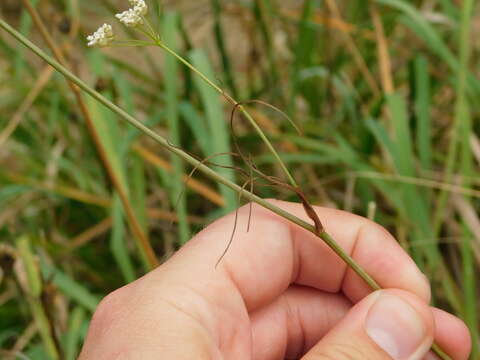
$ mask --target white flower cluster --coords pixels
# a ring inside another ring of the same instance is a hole
[[[91,35],[87,36],[88,44],[86,44],[90,47],[94,46],[103,47],[108,46],[114,39],[114,35],[113,30],[111,25],[107,24],[103,24],[98,30]]]
[[[145,16],[147,14],[148,8],[144,0],[129,0],[130,4],[134,6],[133,7],[121,13],[115,15],[119,20],[121,22],[125,25],[129,27],[135,27],[143,24],[142,16]]]

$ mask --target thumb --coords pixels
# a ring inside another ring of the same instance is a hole
[[[373,360],[422,360],[428,352],[433,342],[434,324],[433,315],[427,303],[410,293],[399,290],[382,290],[371,294],[355,305],[339,323],[313,348],[304,356],[303,360],[362,360],[366,359]]]

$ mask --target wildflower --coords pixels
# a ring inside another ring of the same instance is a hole
[[[133,7],[121,13],[115,15],[119,20],[121,22],[125,25],[129,27],[135,27],[143,24],[142,16],[145,16],[147,14],[148,8],[144,0],[130,0],[130,4],[134,6]]]
[[[100,28],[91,35],[87,36],[88,44],[86,44],[90,47],[94,46],[103,47],[108,46],[114,39],[114,35],[113,30],[111,25],[107,24],[103,24]]]
[[[135,9],[129,9],[121,13],[115,15],[119,20],[121,22],[128,27],[134,27],[143,24],[143,20],[142,19],[134,10]]]
[[[132,2],[134,6],[134,11],[141,16],[145,16],[147,14],[148,8],[144,0],[135,0],[137,1],[132,1]]]

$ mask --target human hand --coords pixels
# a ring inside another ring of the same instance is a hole
[[[234,224],[234,215],[230,214],[207,227],[164,264],[147,275],[107,296],[95,312],[80,360],[115,359],[241,359],[264,360],[277,359],[332,360],[435,359],[428,351],[434,339],[454,360],[467,360],[470,349],[470,338],[467,328],[460,320],[438,309],[429,307],[430,291],[428,281],[394,239],[380,226],[366,219],[341,211],[317,207],[316,210],[326,229],[355,260],[386,289],[371,294],[368,286],[335,255],[319,238],[254,204],[250,230],[247,234],[248,206],[239,210],[237,232],[231,248],[216,269],[215,264],[225,247]],[[308,221],[301,205],[276,201],[276,205]]]

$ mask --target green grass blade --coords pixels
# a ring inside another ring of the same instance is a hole
[[[269,77],[267,86],[275,90],[277,98],[278,98],[282,104],[285,101],[282,87],[276,85],[278,84],[280,77],[278,67],[275,58],[275,50],[272,35],[273,10],[273,9],[268,0],[254,0],[253,7],[253,11],[261,32],[265,46],[264,45],[268,60],[268,67],[267,71]]]
[[[423,266],[421,251],[428,260],[428,266],[434,271],[441,269],[443,278],[442,285],[452,306],[458,310],[462,307],[459,303],[455,284],[449,275],[444,263],[436,242],[436,238],[431,233],[432,225],[429,214],[429,206],[425,198],[414,185],[408,184],[403,184],[401,188],[404,194],[403,211],[406,215],[405,219],[410,221],[410,225],[414,228],[411,233],[413,242],[421,242],[429,238],[428,244],[421,249],[413,248],[413,256],[420,266]],[[406,107],[406,103],[400,95],[397,94],[387,95],[387,105],[391,114],[395,137],[394,146],[394,151],[391,155],[398,173],[403,176],[415,177],[416,173],[414,161],[412,139]]]
[[[99,296],[93,294],[80,283],[74,280],[69,276],[52,265],[45,261],[41,261],[41,269],[44,278],[51,280],[52,283],[57,286],[60,291],[70,298],[90,311],[94,312],[100,300]]]
[[[128,156],[132,160],[129,171],[129,178],[131,185],[129,188],[131,202],[138,222],[144,232],[147,235],[149,231],[146,210],[146,187],[143,160],[134,154],[130,154],[130,149],[133,142],[137,139],[140,134],[139,130],[129,128],[123,141],[117,141],[118,144],[115,144],[117,148],[116,152],[120,155],[116,157],[124,158]],[[135,112],[135,91],[132,87],[130,82],[119,72],[116,72],[115,81],[119,90],[120,97],[124,102],[125,108],[131,113]],[[122,164],[122,176],[125,176],[127,164]],[[114,131],[118,139],[120,138],[119,129],[115,128]],[[120,252],[125,255],[129,254],[125,249]],[[126,264],[126,261],[131,262],[125,257],[122,263]],[[131,271],[125,272],[124,269],[123,274],[129,273]],[[121,246],[120,241],[116,245]]]
[[[25,53],[24,49],[17,48],[14,61],[14,72],[16,81],[21,81],[21,76],[23,72],[26,65],[25,57]],[[20,20],[19,30],[23,35],[29,36],[30,31],[32,27],[32,21],[30,16],[27,10],[23,10]],[[31,0],[32,6],[36,6],[39,0]]]
[[[228,87],[229,87],[234,98],[238,98],[238,92],[231,63],[229,54],[227,52],[226,46],[224,38],[223,29],[221,21],[222,6],[220,0],[211,0],[211,5],[213,9],[214,19],[215,22],[214,27],[214,31],[216,43],[219,53],[221,57],[223,68],[223,72],[225,76]]]
[[[200,95],[206,113],[209,132],[209,137],[212,143],[212,153],[207,155],[212,155],[222,153],[226,153],[231,151],[228,126],[222,107],[220,99],[216,91],[203,81],[196,76],[195,84]],[[213,70],[205,53],[200,50],[193,50],[190,55],[193,65],[197,68],[209,78],[215,78]],[[233,210],[236,206],[236,198],[235,193],[221,185],[220,188],[221,192],[225,199],[226,203],[225,208],[226,212]],[[216,163],[227,166],[232,166],[233,163],[230,155],[226,155],[216,159]],[[231,181],[235,181],[235,177],[231,169],[218,169],[218,172]]]
[[[430,25],[422,14],[411,3],[400,0],[374,0],[378,3],[392,7],[403,12],[412,22],[408,23],[414,26],[414,30],[424,39],[426,44],[436,53],[452,68],[456,68],[457,64],[457,61],[436,30]]]
[[[86,318],[86,314],[84,309],[80,307],[75,307],[70,314],[69,322],[68,327],[68,332],[66,333],[65,346],[65,360],[75,360],[79,354],[79,346],[81,342],[83,336],[82,331],[82,326]]]
[[[125,168],[122,160],[125,156],[122,156],[124,143],[118,141],[121,139],[121,130],[118,123],[114,121],[111,113],[104,108],[99,106],[99,104],[90,98],[86,98],[86,102],[92,117],[93,125],[99,137],[111,168],[114,175],[117,179],[121,191],[130,196],[129,188],[126,177]],[[142,250],[141,246],[138,247],[145,269],[149,269],[150,267],[146,256]],[[125,248],[122,252],[123,254],[127,254],[128,250]],[[126,246],[125,242],[123,246]]]
[[[393,159],[397,158],[397,149],[393,141],[385,128],[383,124],[371,118],[367,118],[365,121],[366,126],[372,133],[375,137],[378,143],[382,145],[387,151],[391,158]]]
[[[412,136],[410,129],[406,103],[400,95],[394,94],[386,96],[387,105],[391,114],[395,137],[395,142],[397,150],[393,155],[395,159],[399,173],[403,175],[411,176],[415,175],[414,157],[413,153]]]
[[[29,295],[36,298],[40,297],[42,290],[42,282],[41,275],[38,270],[36,261],[32,252],[30,239],[26,235],[17,240],[17,248],[21,259],[25,268],[27,279]]]
[[[452,131],[458,131],[458,135],[454,136],[451,141],[455,143],[458,139],[459,144],[453,144],[453,146],[458,146],[460,153],[460,173],[467,179],[475,178],[473,177],[479,174],[475,171],[472,150],[470,143],[474,130],[469,100],[467,96],[469,67],[471,59],[473,39],[472,36],[472,19],[474,15],[475,0],[465,0],[462,4],[461,24],[459,40],[459,60],[460,66],[457,73],[457,99],[455,109],[455,124]],[[473,236],[465,224],[464,231],[464,239],[462,243],[463,277],[463,286],[465,293],[465,315],[466,321],[470,329],[472,337],[472,352],[471,357],[475,359],[480,357],[480,347],[479,320],[477,308],[477,280],[475,274],[477,270],[477,266],[474,262],[473,246]],[[448,172],[456,168],[452,165],[447,171],[447,175],[450,179],[453,173]],[[469,180],[465,180],[462,183],[467,186],[471,185]],[[470,199],[465,198],[466,203],[470,203]]]
[[[126,244],[124,220],[123,211],[123,207],[118,194],[114,194],[111,210],[112,218],[112,229],[110,237],[110,245],[111,251],[121,271],[125,281],[127,283],[134,281],[136,277]]]
[[[165,58],[165,72],[166,106],[166,115],[169,132],[169,136],[170,142],[176,146],[181,146],[181,134],[179,110],[179,90],[178,86],[179,80],[179,65],[177,59],[167,55]],[[186,197],[182,196],[179,200],[178,198],[182,191],[183,185],[182,174],[185,172],[183,162],[176,156],[173,153],[170,158],[173,169],[173,177],[170,182],[171,189],[170,196],[170,201],[177,208],[175,209],[178,219],[179,240],[182,245],[190,239],[190,229],[187,218],[187,210]],[[169,12],[164,15],[162,29],[163,39],[169,48],[178,53],[178,14]]]
[[[431,170],[433,165],[432,161],[433,157],[432,150],[432,123],[430,113],[431,106],[430,83],[430,77],[428,71],[428,63],[425,57],[419,55],[414,61],[415,110],[416,121],[417,125],[416,144],[418,152],[420,163],[423,169],[427,170]]]
[[[456,22],[459,18],[460,13],[458,8],[454,3],[452,0],[438,0],[439,3],[443,10],[442,13],[446,14],[449,18]]]
[[[24,236],[17,240],[17,247],[20,258],[22,261],[27,277],[27,281],[25,285],[26,297],[28,303],[37,328],[43,343],[46,352],[51,359],[60,359],[60,355],[57,348],[54,338],[54,336],[51,331],[50,323],[42,303],[41,297],[42,293],[42,284],[41,273],[31,247],[31,241],[28,236]],[[19,276],[19,282],[21,282],[21,278]]]
[[[209,154],[213,154],[214,152],[211,141],[209,141],[208,131],[206,126],[205,121],[202,117],[196,110],[192,104],[188,102],[182,102],[180,105],[180,112],[183,119],[190,129],[202,152],[206,157],[208,153]]]
[[[406,16],[400,19],[423,39],[424,39],[426,45],[444,61],[445,61],[454,74],[461,65],[453,53],[448,47],[439,34],[435,29],[415,7],[409,3],[401,0],[374,0],[380,3],[397,9],[403,12]],[[476,76],[472,75],[468,80],[469,89],[477,99],[480,95],[480,81]]]
[[[307,24],[313,13],[315,8],[314,1],[308,0],[304,2],[301,20],[298,25],[299,30],[294,48],[295,60],[293,63],[290,80],[291,84],[291,91],[289,95],[290,100],[289,103],[289,115],[292,115],[295,111],[295,107],[296,99],[301,89],[300,86],[302,82],[301,75],[301,70],[312,66],[312,57],[316,49],[314,45],[315,41],[319,41],[316,32]],[[316,102],[318,105],[318,93],[315,104]]]
[[[131,154],[132,163],[131,166],[131,194],[132,204],[141,227],[147,233],[149,230],[149,222],[147,212],[148,205],[147,202],[147,181],[145,171],[145,165],[143,159],[136,154]]]

